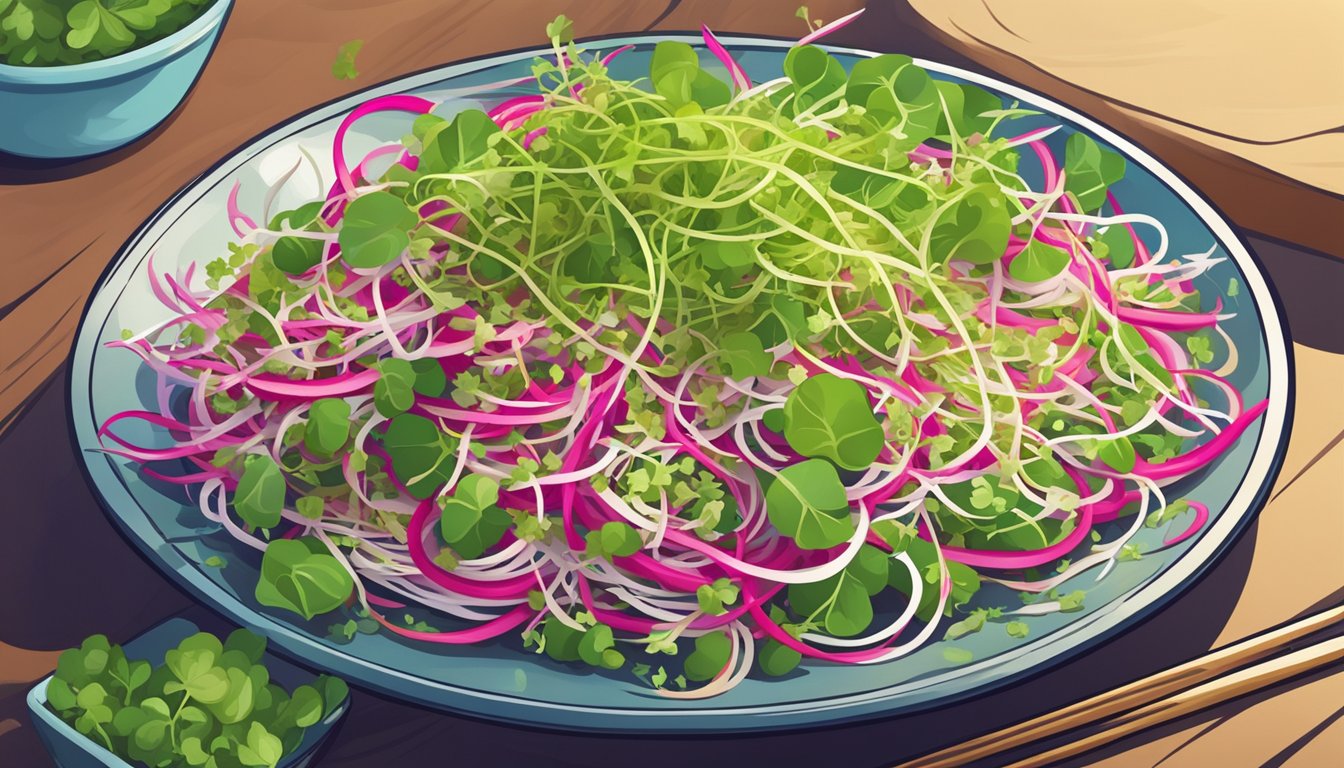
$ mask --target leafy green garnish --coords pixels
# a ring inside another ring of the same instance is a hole
[[[427,499],[450,478],[456,465],[456,440],[445,434],[430,420],[414,414],[404,413],[391,420],[382,438],[382,444],[391,461],[393,470],[413,497]]]
[[[996,188],[974,187],[948,207],[939,217],[933,229],[930,256],[941,262],[957,260],[980,264],[992,263],[1002,257],[1011,230],[1011,214],[1003,197]]]
[[[168,36],[187,26],[213,4],[214,0],[34,0],[0,0],[0,61],[9,65],[42,67],[79,64],[113,57],[144,46]]]
[[[286,482],[280,467],[269,454],[254,454],[247,457],[233,497],[233,507],[244,521],[254,527],[265,529],[273,528],[279,523],[284,506]]]
[[[851,637],[861,633],[872,623],[874,613],[870,599],[887,587],[888,565],[886,556],[875,547],[864,545],[850,564],[837,575],[820,582],[790,585],[788,589],[789,602],[794,612],[817,622],[829,633],[838,637]]]
[[[728,101],[730,94],[728,85],[700,67],[698,54],[689,44],[676,41],[660,41],[655,48],[650,62],[650,79],[656,93],[664,98],[675,108],[694,102],[703,108],[724,104]]]
[[[102,634],[88,637],[79,648],[63,652],[47,689],[48,707],[83,735],[127,761],[156,766],[240,767],[273,768],[298,748],[305,730],[342,706],[349,693],[344,682],[324,675],[289,692],[272,682],[263,660],[267,640],[240,628],[223,640],[205,632],[189,636],[167,651],[157,666],[149,660],[130,660],[120,646],[110,644]]]
[[[607,558],[632,555],[644,545],[638,533],[629,525],[623,522],[612,521],[604,524],[599,530],[589,532],[585,539],[586,543],[585,554]]]
[[[1075,133],[1067,139],[1064,168],[1065,178],[1065,190],[1076,198],[1080,207],[1085,211],[1095,211],[1104,204],[1108,188],[1122,179],[1125,172],[1125,161],[1119,154],[1103,148],[1094,140],[1082,133]]]
[[[375,407],[383,417],[393,418],[409,410],[415,402],[415,389],[416,373],[410,362],[397,358],[390,358],[379,362],[377,368],[379,372],[379,379],[375,382],[373,391]]]
[[[767,488],[766,495],[767,514],[772,524],[783,534],[792,538],[799,547],[805,549],[825,549],[846,541],[855,532],[844,488],[833,465],[822,459],[809,459],[783,469]]]
[[[317,456],[326,457],[335,455],[346,443],[349,437],[351,408],[345,400],[332,398],[316,400],[310,407],[307,425],[304,431],[304,442],[308,450]]]
[[[784,434],[791,447],[803,456],[827,458],[844,469],[864,470],[875,460],[885,441],[882,428],[874,414],[866,392],[857,382],[827,373],[822,373],[809,378],[790,393],[784,407]]]
[[[417,224],[418,216],[390,192],[378,191],[362,195],[354,200],[347,206],[338,238],[343,260],[354,268],[376,268],[396,260],[410,244],[409,230]]]
[[[453,495],[439,498],[441,513],[439,529],[444,540],[461,556],[468,559],[478,558],[490,547],[497,543],[512,524],[512,518],[503,510],[497,506],[499,495],[499,483],[485,476],[472,474],[462,478],[454,489]]]
[[[1062,250],[1033,239],[1010,263],[1008,271],[1013,278],[1025,282],[1042,282],[1058,275],[1066,269],[1070,261],[1069,255]]]
[[[364,40],[356,39],[342,44],[339,48],[336,57],[331,66],[332,75],[338,79],[352,80],[358,77],[359,73],[355,66],[355,58],[361,50],[364,44]]]
[[[800,652],[781,643],[772,638],[766,640],[758,649],[758,662],[761,670],[764,674],[774,677],[785,675],[794,670],[801,663],[802,657]]]
[[[695,638],[693,651],[685,660],[685,674],[688,679],[694,681],[703,681],[711,679],[721,671],[727,663],[730,655],[731,643],[726,633],[716,631],[705,634]]]
[[[1123,225],[1111,225],[1101,231],[1096,243],[1095,252],[1098,257],[1107,259],[1113,268],[1120,269],[1128,268],[1133,264],[1136,254],[1134,241],[1129,232]]]
[[[353,581],[346,569],[319,540],[309,537],[296,539],[278,539],[269,543],[262,558],[261,573],[255,591],[257,600],[264,605],[290,610],[310,619],[317,615],[334,610],[345,602],[353,590]]]

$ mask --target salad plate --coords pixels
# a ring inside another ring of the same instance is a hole
[[[230,208],[261,209],[267,189],[287,177],[274,202],[285,210],[321,196],[337,181],[329,167],[304,165],[304,157],[330,157],[338,126],[350,111],[372,98],[407,93],[439,103],[434,113],[447,118],[467,108],[488,108],[528,91],[518,84],[542,50],[530,49],[446,66],[392,81],[302,114],[252,140],[170,198],[130,239],[103,276],[81,322],[69,371],[72,425],[88,480],[120,530],[155,566],[215,610],[268,637],[274,649],[399,699],[476,716],[546,727],[618,732],[736,732],[813,726],[924,710],[1029,677],[1108,639],[1164,606],[1218,560],[1262,505],[1282,458],[1291,414],[1290,344],[1279,308],[1263,272],[1231,227],[1197,192],[1138,146],[1084,116],[1029,91],[934,62],[917,61],[935,80],[974,84],[1035,113],[1014,117],[1022,132],[1060,126],[1047,140],[1060,155],[1070,136],[1080,133],[1125,158],[1129,170],[1112,188],[1131,213],[1160,219],[1176,254],[1203,254],[1220,261],[1194,279],[1207,312],[1220,305],[1220,327],[1235,341],[1240,360],[1228,379],[1248,402],[1268,401],[1263,414],[1211,466],[1178,485],[1179,493],[1208,505],[1208,520],[1195,534],[1168,547],[1157,529],[1142,528],[1133,540],[1146,554],[1117,563],[1102,580],[1085,573],[1068,584],[1087,593],[1065,611],[1023,616],[1021,632],[941,633],[905,657],[871,666],[807,663],[778,679],[750,678],[718,696],[691,700],[662,697],[634,676],[560,664],[504,639],[452,647],[406,641],[386,632],[343,631],[321,615],[312,620],[259,603],[254,593],[261,559],[201,515],[188,487],[166,484],[144,474],[135,462],[103,451],[98,430],[114,413],[155,407],[155,376],[133,355],[106,346],[130,330],[162,323],[170,313],[154,298],[145,268],[172,273],[217,257],[232,240]],[[587,50],[605,51],[632,46],[610,64],[613,75],[632,80],[647,74],[655,44],[676,39],[704,48],[699,36],[659,35],[587,41]],[[725,37],[722,41],[753,81],[778,77],[790,44],[761,38]],[[376,112],[357,122],[343,138],[347,157],[359,157],[410,132],[411,116]],[[1015,590],[993,585],[976,594],[974,605],[990,609],[1023,606]],[[163,441],[151,424],[127,426],[122,435],[146,445]],[[874,54],[827,46],[846,69]]]

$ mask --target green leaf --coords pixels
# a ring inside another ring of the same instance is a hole
[[[643,542],[637,531],[628,524],[618,521],[606,522],[598,531],[590,531],[585,538],[586,545],[585,554],[607,558],[632,555],[643,546]]]
[[[111,13],[98,0],[84,0],[73,5],[67,13],[66,18],[69,29],[65,37],[67,45],[76,50],[90,48],[105,55],[116,52],[134,42],[134,33],[129,30],[124,22]],[[32,36],[32,14],[25,4],[20,4],[28,13],[28,24],[26,28],[20,26],[15,30],[22,40]],[[16,10],[14,16],[23,18]]]
[[[695,49],[685,42],[664,40],[658,43],[650,60],[650,80],[656,93],[669,101],[674,109],[690,102],[696,102],[703,108],[726,104],[730,97],[730,90],[727,84],[700,68],[699,59]]]
[[[864,545],[850,564],[838,574],[819,582],[790,585],[788,589],[789,603],[795,612],[808,618],[817,618],[828,633],[838,637],[848,637],[860,634],[873,622],[873,611],[870,598],[881,592],[887,586],[888,566],[886,555],[874,547]]]
[[[188,737],[182,739],[180,747],[180,752],[188,765],[195,766],[204,766],[210,759],[210,755],[203,748],[201,739],[198,737]]]
[[[309,495],[298,498],[295,503],[295,507],[297,512],[304,517],[311,520],[317,520],[321,518],[325,507],[324,497]]]
[[[844,487],[833,465],[821,459],[810,459],[785,468],[771,483],[766,492],[767,514],[770,521],[782,534],[791,537],[801,549],[825,549],[845,542],[855,532]]]
[[[566,45],[573,40],[573,22],[562,14],[546,25],[545,30],[547,37],[554,43],[562,46]]]
[[[500,132],[499,126],[484,112],[478,109],[467,109],[457,115],[449,122],[439,124],[427,134],[420,160],[419,173],[424,174],[444,173],[461,170],[486,155],[490,145],[491,136]]]
[[[1069,137],[1066,144],[1064,169],[1065,177],[1065,190],[1077,199],[1080,207],[1085,211],[1095,211],[1104,204],[1108,188],[1123,178],[1126,166],[1123,157],[1116,153],[1103,148],[1088,136],[1082,133],[1075,133]]]
[[[761,339],[764,348],[772,348],[801,335],[806,331],[806,321],[803,303],[785,294],[775,294],[767,299],[759,298],[755,305],[759,319],[749,330]]]
[[[391,420],[382,438],[382,444],[391,461],[393,471],[414,498],[421,499],[429,498],[450,479],[456,464],[456,439],[442,432],[433,421],[413,414],[402,414]]]
[[[18,2],[7,15],[0,19],[0,29],[10,33],[19,40],[29,40],[33,38],[35,30],[35,14],[26,2]],[[76,6],[93,5],[92,0],[86,3],[81,3]],[[89,9],[81,9],[81,13],[87,13]],[[6,8],[9,3],[5,3]]]
[[[611,628],[603,624],[596,624],[583,634],[579,646],[579,653],[582,660],[591,665],[607,669],[618,669],[625,664],[625,656],[614,648],[614,640]]]
[[[263,529],[272,528],[280,522],[285,500],[286,484],[280,467],[269,454],[255,454],[247,456],[233,499],[233,505],[240,518],[249,525]]]
[[[931,235],[930,250],[932,258],[940,263],[954,259],[977,264],[990,264],[1003,256],[1011,230],[1011,216],[1005,196],[995,187],[983,185],[974,187],[940,214]]]
[[[727,663],[731,653],[731,641],[725,632],[713,631],[695,638],[694,643],[694,650],[686,659],[684,669],[686,677],[693,681],[704,681],[712,679],[722,670]]]
[[[67,682],[59,677],[54,677],[48,682],[47,693],[48,701],[57,712],[73,709],[77,704],[77,698]]]
[[[409,230],[417,224],[420,217],[401,200],[388,191],[374,191],[354,199],[346,208],[338,238],[344,261],[355,268],[373,268],[380,267],[398,259],[410,243]]]
[[[135,731],[132,737],[131,744],[143,753],[152,753],[166,742],[168,723],[161,720],[150,720],[141,724]]]
[[[256,586],[256,599],[264,605],[290,610],[308,619],[335,609],[344,603],[354,589],[353,580],[339,561],[327,551],[322,543],[310,537],[296,539],[277,539],[268,545],[262,559],[261,576]]]
[[[1021,621],[1010,621],[1005,626],[1006,633],[1011,637],[1020,639],[1028,636],[1029,632],[1029,625]]]
[[[1003,105],[998,97],[979,87],[969,84],[959,84],[939,80],[936,85],[938,92],[946,106],[945,114],[940,104],[937,132],[939,136],[950,136],[955,135],[965,138],[977,133],[985,135],[993,121],[992,117],[983,116],[984,113],[1001,109]],[[951,125],[947,122],[950,114]]]
[[[784,435],[790,446],[801,455],[812,458],[826,458],[843,468],[856,471],[867,469],[878,456],[885,442],[883,430],[874,413],[866,391],[858,382],[823,372],[810,377],[790,392],[784,407]]]
[[[267,638],[245,629],[240,628],[230,633],[222,645],[223,652],[238,651],[252,664],[260,663],[267,646]]]
[[[944,635],[944,640],[956,640],[969,634],[976,633],[982,630],[986,622],[989,612],[982,609],[974,611],[964,619],[949,626]]]
[[[698,587],[696,593],[698,605],[701,611],[709,615],[720,615],[726,612],[724,605],[735,603],[739,595],[739,588],[726,578],[720,578],[709,584],[703,584]]]
[[[160,17],[172,10],[174,4],[173,0],[113,0],[109,9],[115,16],[123,21],[131,28],[142,32],[152,30],[160,21]]]
[[[245,743],[237,744],[237,755],[242,764],[254,768],[275,768],[284,754],[281,739],[270,733],[262,723],[254,721],[249,726]]]
[[[1185,499],[1175,499],[1164,507],[1149,514],[1145,519],[1145,526],[1155,528],[1170,522],[1174,520],[1189,510],[1189,502]]]
[[[847,76],[841,63],[828,53],[812,44],[790,48],[783,64],[783,72],[793,84],[793,110],[796,114],[830,100],[841,93],[846,83]]]
[[[731,241],[716,241],[708,240],[696,249],[700,254],[704,266],[711,271],[732,270],[739,270],[738,276],[744,268],[756,263],[757,257],[753,245],[747,242]]]
[[[323,241],[305,237],[287,235],[278,238],[272,246],[271,253],[272,260],[277,268],[291,275],[302,275],[318,264],[321,260],[324,245]]]
[[[336,57],[331,66],[332,75],[337,79],[354,79],[358,77],[359,73],[355,65],[356,57],[364,45],[364,41],[357,39],[344,43],[339,47]]]
[[[306,685],[301,685],[294,689],[285,714],[293,720],[297,726],[306,728],[315,724],[322,718],[324,707],[322,695],[313,687]]]
[[[800,652],[771,638],[765,641],[758,651],[758,662],[763,673],[769,676],[782,676],[791,672],[800,664],[802,657]]]
[[[416,393],[429,397],[440,397],[444,392],[447,386],[447,377],[442,365],[437,358],[421,358],[409,361],[415,376],[413,388]]]
[[[883,124],[895,120],[896,124],[891,130],[904,137],[904,145],[914,146],[934,135],[941,113],[934,81],[906,55],[885,54],[856,62],[851,70],[845,92],[846,99],[850,104],[863,106],[866,114]]]
[[[102,704],[107,697],[107,694],[102,684],[94,682],[87,685],[80,689],[76,697],[76,702],[79,707],[87,710],[92,708],[97,705]]]
[[[585,633],[571,627],[550,616],[543,623],[543,636],[545,653],[552,658],[559,661],[576,661],[581,659],[580,646]]]
[[[1104,247],[1104,254],[1098,254],[1108,260],[1111,267],[1118,269],[1124,269],[1132,266],[1136,253],[1134,241],[1128,229],[1124,225],[1115,224],[1107,227],[1099,234],[1098,243]]]
[[[490,547],[497,543],[512,524],[512,518],[497,505],[499,494],[499,484],[494,480],[485,476],[472,474],[461,478],[450,497],[440,498],[440,533],[459,555],[467,559],[478,558]]]
[[[246,671],[236,668],[226,669],[227,680],[226,693],[217,701],[212,703],[206,702],[210,711],[221,723],[228,724],[241,722],[252,713],[255,701],[256,690]]]
[[[291,210],[281,212],[275,215],[268,224],[268,229],[279,230],[287,228],[302,230],[312,230],[319,222],[319,217],[326,202],[318,200],[308,203]]]
[[[752,377],[763,377],[768,375],[774,360],[773,356],[766,352],[760,339],[755,334],[747,332],[736,332],[725,335],[720,344],[720,351],[725,365],[733,378],[740,380]]]
[[[343,704],[349,695],[348,685],[343,679],[328,675],[320,675],[313,684],[322,695],[324,707],[324,716],[333,712]]]
[[[1015,279],[1024,282],[1036,283],[1046,281],[1062,273],[1070,263],[1070,255],[1060,249],[1033,239],[1027,245],[1010,263],[1008,269],[1009,275]]]
[[[1098,450],[1098,459],[1117,472],[1124,473],[1130,472],[1136,464],[1136,455],[1134,447],[1128,437],[1097,440]]]
[[[332,456],[344,446],[349,436],[351,407],[345,400],[337,398],[324,398],[313,402],[309,409],[309,417],[304,433],[305,447],[313,454],[322,457]]]
[[[216,703],[223,700],[229,693],[229,682],[227,670],[217,667],[211,667],[183,681],[182,689],[194,700],[207,704]]]
[[[1084,600],[1087,592],[1080,590],[1075,591],[1059,597],[1060,611],[1065,613],[1081,611],[1084,607]]]
[[[416,374],[411,362],[397,358],[390,358],[378,362],[379,379],[375,382],[373,391],[375,407],[380,414],[387,418],[393,418],[409,410],[414,404]]]
[[[933,544],[918,537],[906,538],[906,551],[924,581],[921,600],[916,613],[917,617],[926,622],[933,619],[938,600],[939,585],[943,577],[943,571],[939,566],[937,551]],[[947,614],[950,615],[952,608],[964,605],[977,593],[981,585],[979,574],[972,568],[956,561],[945,560],[947,577],[951,584]],[[906,595],[912,595],[914,586],[910,581],[911,574],[905,565],[894,559],[889,561],[888,584]]]

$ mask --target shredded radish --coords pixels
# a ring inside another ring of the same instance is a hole
[[[1032,593],[1053,590],[1086,570],[1117,568],[1147,517],[1168,524],[1162,548],[1198,537],[1212,514],[1204,502],[1166,498],[1166,485],[1216,464],[1267,411],[1227,378],[1238,361],[1220,301],[1208,308],[1193,286],[1221,261],[1213,250],[1177,258],[1162,223],[1086,186],[1060,126],[1014,131],[1004,109],[962,115],[906,57],[876,58],[917,102],[900,106],[874,82],[843,82],[816,49],[811,80],[753,82],[707,26],[703,46],[728,72],[729,84],[705,80],[680,43],[662,47],[654,83],[613,80],[606,67],[630,45],[597,57],[569,47],[559,19],[552,32],[553,56],[536,62],[531,92],[442,120],[424,97],[385,95],[355,108],[336,128],[328,196],[273,219],[270,209],[294,168],[264,193],[260,229],[230,189],[225,215],[239,242],[203,269],[166,274],[147,261],[149,288],[169,317],[108,344],[141,358],[157,382],[150,407],[112,414],[98,431],[106,452],[142,464],[146,477],[190,489],[204,518],[256,551],[303,547],[354,582],[342,607],[411,642],[466,644],[519,635],[553,657],[617,669],[631,646],[696,655],[673,699],[707,698],[800,657],[850,664],[880,663],[912,653],[939,633],[942,614],[972,611],[965,574]],[[346,157],[346,134],[359,119],[402,113],[408,127],[363,157]],[[1013,613],[1025,617],[1067,609],[1056,594]],[[875,617],[867,599],[895,586],[895,608]],[[855,21],[861,10],[811,31],[800,47]],[[1040,190],[1017,174],[1018,160],[1039,164]],[[446,630],[413,622],[420,615],[452,623]]]

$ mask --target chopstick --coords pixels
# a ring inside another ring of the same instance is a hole
[[[1344,621],[1344,606],[1339,606],[1248,638],[1193,660],[1051,712],[901,764],[898,768],[951,768],[1031,744],[1086,725],[1102,722],[1101,730],[1013,764],[1009,768],[1036,768],[1080,754],[1118,739],[1344,659],[1344,637],[1335,637],[1280,655],[1296,641]]]

